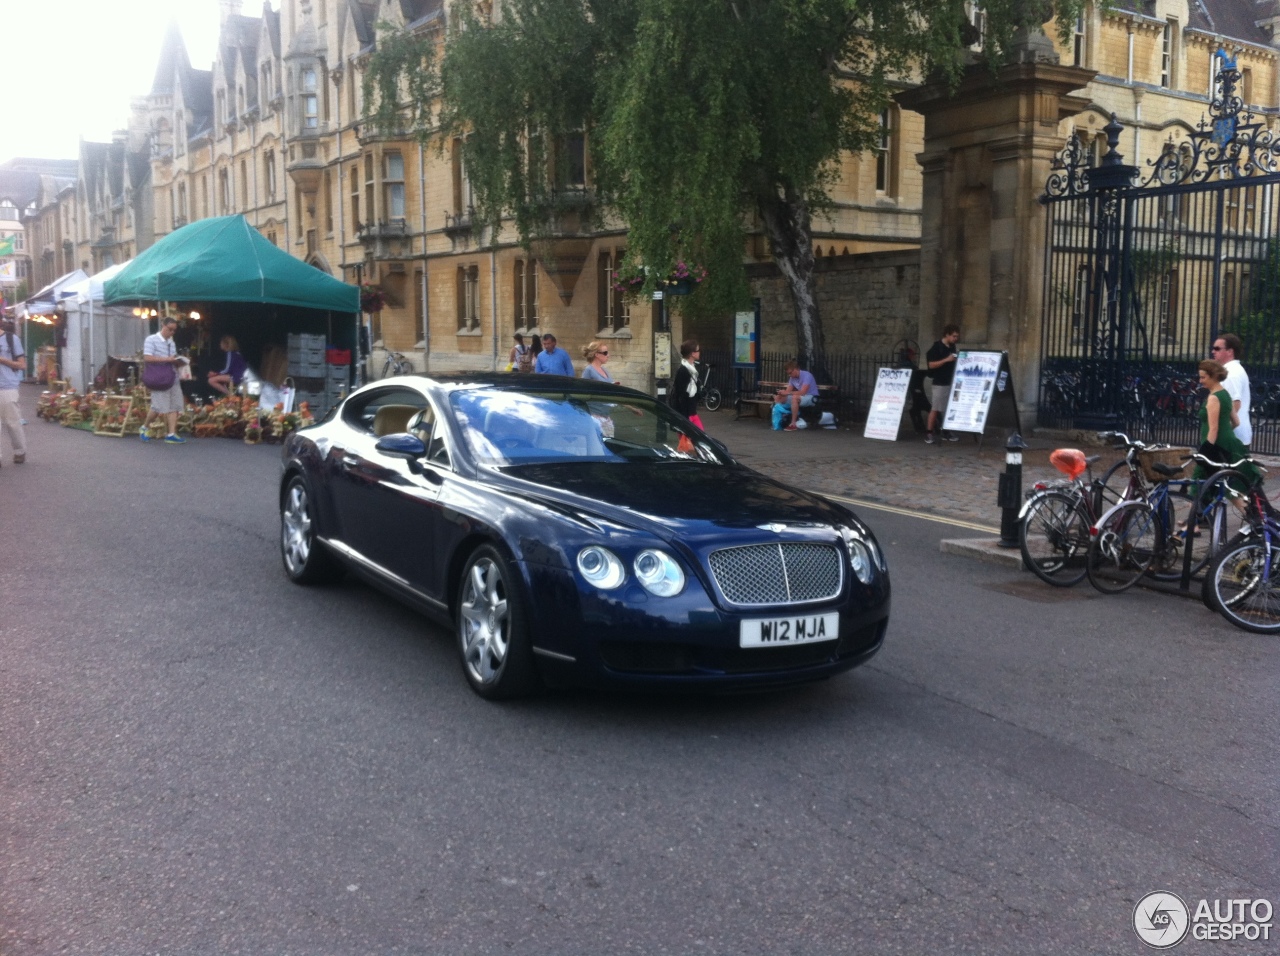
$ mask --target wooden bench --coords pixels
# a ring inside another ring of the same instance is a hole
[[[740,396],[737,403],[737,417],[742,417],[748,408],[757,417],[764,417],[764,410],[771,410],[775,402],[776,393],[787,386],[787,382],[758,381],[753,392]],[[811,406],[800,408],[800,418],[812,426],[817,425],[823,410],[836,411],[840,397],[839,387],[835,385],[818,385],[818,397]]]

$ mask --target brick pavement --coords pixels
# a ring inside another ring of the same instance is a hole
[[[885,504],[913,512],[968,521],[998,533],[1001,515],[997,502],[998,479],[1004,468],[1006,430],[994,429],[980,446],[973,436],[962,434],[960,442],[929,445],[905,423],[897,443],[862,438],[862,422],[833,430],[815,429],[793,432],[773,432],[766,420],[748,417],[735,421],[731,408],[715,413],[701,412],[708,433],[721,440],[743,463],[805,489]],[[1081,447],[1086,453],[1103,455],[1095,474],[1121,457],[1110,449],[1051,434],[1024,438],[1029,446],[1023,457],[1023,489],[1037,480],[1062,478],[1047,459],[1056,447]],[[1270,462],[1267,491],[1272,501],[1280,501],[1280,462]]]

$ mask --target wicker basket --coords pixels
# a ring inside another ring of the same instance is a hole
[[[1154,482],[1166,481],[1171,477],[1181,477],[1194,462],[1185,460],[1194,452],[1191,447],[1162,447],[1143,450],[1136,454],[1143,474],[1147,480]],[[1179,474],[1172,476],[1163,474],[1153,468],[1156,463],[1162,463],[1179,469]]]

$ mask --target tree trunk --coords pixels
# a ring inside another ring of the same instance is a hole
[[[804,198],[787,189],[784,193],[760,198],[757,204],[775,263],[788,282],[794,306],[798,348],[798,360],[802,369],[809,370],[821,383],[830,383],[830,377],[825,364],[825,341],[816,297],[815,270],[810,211]]]

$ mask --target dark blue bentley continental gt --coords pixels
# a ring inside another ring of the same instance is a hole
[[[867,661],[881,647],[889,619],[890,587],[883,553],[869,529],[847,508],[777,482],[736,462],[722,445],[654,399],[628,388],[554,376],[481,374],[433,378],[409,376],[383,380],[354,392],[321,422],[291,435],[284,449],[280,491],[282,563],[289,578],[302,585],[332,581],[348,570],[453,628],[466,679],[481,696],[498,699],[529,693],[545,682],[730,689],[783,685],[829,676]]]

